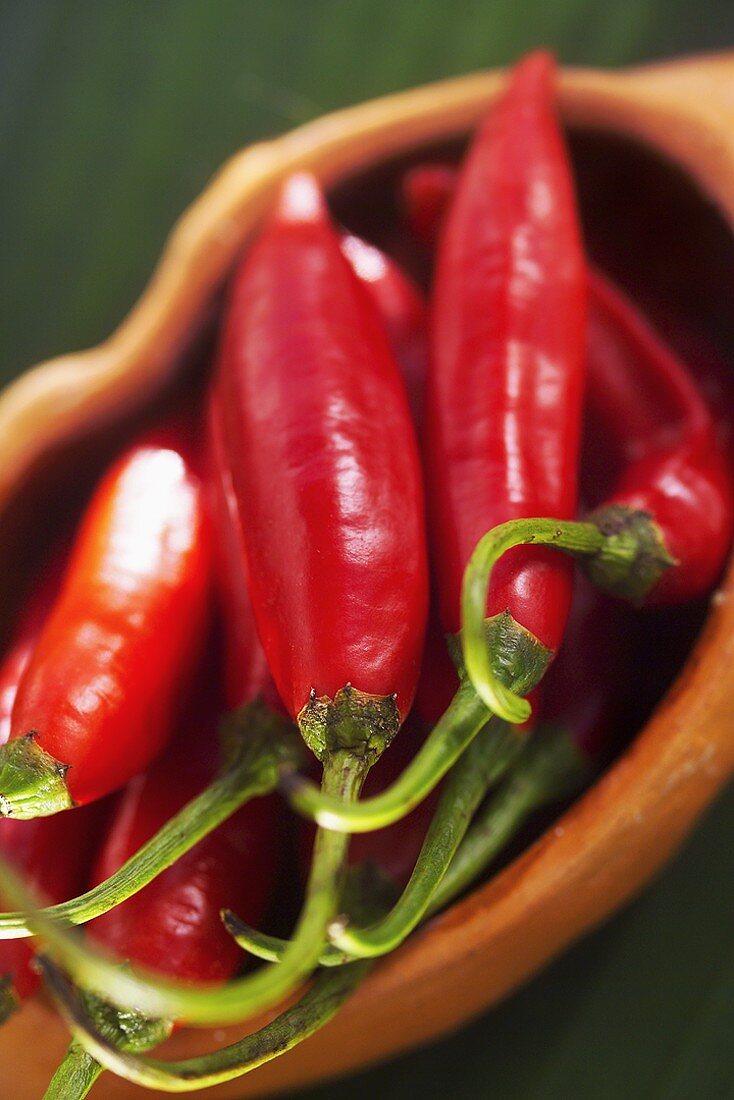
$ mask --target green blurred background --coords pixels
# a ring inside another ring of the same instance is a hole
[[[146,280],[172,222],[232,150],[253,139],[281,131],[330,109],[409,85],[511,60],[528,47],[548,42],[567,63],[613,65],[734,44],[733,0],[452,0],[0,0],[0,239],[2,246],[0,309],[0,368],[4,381],[42,357],[96,342],[118,322]],[[350,1080],[307,1092],[308,1100],[428,1097],[510,1100],[674,1100],[734,1098],[734,795],[724,796],[674,865],[633,907],[569,953],[505,1005],[446,1041]]]

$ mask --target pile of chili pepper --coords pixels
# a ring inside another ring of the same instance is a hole
[[[43,977],[72,1033],[71,1044],[46,1096],[84,1097],[105,1069],[162,1091],[190,1091],[236,1078],[291,1048],[330,1019],[380,956],[395,949],[420,924],[476,882],[542,808],[572,798],[621,744],[630,624],[643,606],[678,605],[710,595],[722,571],[734,531],[734,491],[729,438],[686,367],[629,299],[585,258],[571,167],[557,116],[554,60],[542,50],[522,60],[472,139],[462,164],[414,164],[400,182],[405,232],[431,256],[429,298],[386,254],[334,223],[317,179],[305,172],[287,179],[233,275],[204,400],[135,439],[102,477],[65,552],[38,579],[0,668],[0,888],[19,910],[0,914],[1,1012],[6,1018]],[[177,1027],[235,1024],[264,1010],[271,1021],[246,1038],[206,1055],[174,1063],[148,1054]],[[306,819],[288,857],[287,806]],[[314,974],[316,979],[279,1015],[273,1010]]]

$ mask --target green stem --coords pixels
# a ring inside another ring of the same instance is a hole
[[[593,554],[599,551],[605,538],[594,524],[566,523],[549,519],[512,520],[497,526],[480,539],[465,570],[462,591],[462,649],[466,671],[477,693],[489,710],[511,723],[524,723],[530,717],[531,709],[529,703],[498,677],[492,665],[492,656],[486,644],[485,616],[492,569],[497,562],[508,550],[521,545],[555,546],[568,552]]]
[[[588,776],[588,766],[564,729],[540,728],[526,743],[519,742],[517,752],[503,762],[512,768],[510,775],[497,792],[478,812],[441,878],[436,873],[437,865],[425,859],[426,873],[433,876],[433,890],[429,881],[424,892],[420,880],[424,871],[419,871],[428,839],[414,872],[417,896],[421,898],[421,906],[430,890],[428,903],[420,914],[421,918],[435,914],[464,892],[512,838],[532,814],[545,805],[574,793]],[[288,941],[265,935],[240,921],[234,914],[224,913],[225,926],[243,949],[256,956],[278,962],[288,945]],[[320,962],[325,967],[340,966],[354,958],[353,954],[331,944],[322,955]],[[498,758],[496,772],[491,770],[492,753],[479,763],[480,768],[490,767],[487,786],[500,776],[503,761]],[[455,776],[461,801],[460,785],[463,780],[463,768],[460,764],[452,774],[451,786]],[[450,797],[448,787],[441,804]],[[472,784],[471,772],[469,768],[468,785]],[[461,762],[469,759],[470,749]]]
[[[168,822],[111,877],[78,897],[42,910],[47,918],[75,925],[83,924],[107,912],[140,890],[248,801],[273,790],[284,771],[294,768],[299,746],[292,727],[262,704],[254,703],[230,716],[225,731],[228,743],[229,754],[225,769],[206,790],[192,800]],[[33,935],[26,912],[0,913],[0,939],[24,938]]]
[[[290,1050],[325,1025],[335,1014],[366,975],[371,964],[365,961],[320,973],[311,987],[300,1000],[263,1028],[234,1044],[207,1055],[175,1062],[169,1062],[137,1056],[121,1051],[96,1029],[84,1010],[84,1006],[73,987],[58,969],[46,961],[44,968],[47,981],[74,1036],[98,1062],[121,1077],[140,1085],[166,1092],[188,1092],[211,1087],[242,1076]]]
[[[55,1073],[44,1095],[43,1100],[84,1100],[104,1069],[79,1042],[72,1040],[64,1058]]]
[[[171,1021],[149,1019],[136,1013],[120,1012],[105,1000],[88,993],[74,993],[74,999],[78,1001],[78,1012],[88,1023],[94,1033],[115,1050],[137,1054],[159,1045],[172,1033]],[[74,1100],[85,1096],[104,1069],[82,1044],[72,1041],[66,1055],[50,1084],[46,1097],[52,1100]],[[53,963],[43,955],[38,955],[37,966],[53,989],[56,983],[68,984],[68,979],[55,970]]]
[[[76,934],[30,907],[29,924],[43,939],[77,984],[122,1009],[152,1017],[179,1019],[198,1026],[231,1024],[270,1008],[288,995],[316,966],[326,941],[326,929],[337,911],[342,876],[348,849],[348,837],[344,834],[318,829],[304,905],[291,943],[280,965],[267,967],[216,989],[206,986],[199,987],[161,979],[149,972],[142,974],[122,970],[97,949],[82,943]],[[369,763],[349,750],[339,750],[325,758],[323,783],[325,793],[336,799],[351,800],[358,797]],[[25,905],[29,895],[21,881],[5,861],[0,861],[0,889]]]
[[[508,684],[493,666],[496,655],[485,643],[485,616],[492,569],[502,555],[521,544],[552,547],[586,561],[586,569],[594,583],[604,590],[637,602],[642,601],[664,571],[674,563],[665,549],[661,533],[648,513],[618,507],[595,513],[592,522],[562,521],[550,518],[518,519],[498,525],[480,539],[465,570],[462,591],[462,636],[463,658],[467,674],[477,693],[490,711],[511,723],[523,723],[530,717],[530,705],[519,694],[515,685]]]
[[[477,814],[451,863],[431,899],[427,912],[432,915],[442,909],[468,888],[505,847],[531,815],[544,806],[568,796],[579,789],[589,774],[588,765],[564,729],[539,729],[530,741],[507,780]]]
[[[264,933],[242,921],[238,916],[230,911],[226,910],[222,912],[222,919],[226,929],[242,949],[253,956],[268,962],[280,962],[289,945],[289,940]],[[344,952],[338,950],[332,945],[328,945],[322,953],[318,964],[323,967],[340,966],[351,961],[351,956]]]
[[[412,761],[392,786],[380,794],[348,806],[325,795],[315,784],[294,773],[286,773],[279,785],[294,809],[327,829],[353,833],[370,831],[390,825],[405,816],[430,793],[461,755],[487,721],[487,710],[469,683],[462,683],[449,707]]]
[[[500,732],[488,727],[477,736],[450,774],[409,882],[397,902],[385,917],[367,927],[354,927],[345,923],[346,917],[332,923],[330,939],[337,949],[353,957],[377,957],[388,953],[400,945],[421,920],[429,907],[433,894],[444,876],[477,808],[485,796],[488,788],[509,768],[521,749],[522,743],[515,732],[507,729]]]
[[[238,1077],[295,1046],[327,1022],[366,974],[368,967],[364,962],[344,968],[339,978],[319,976],[312,988],[298,1004],[258,1033],[215,1053],[177,1063],[167,1063],[135,1056],[162,1042],[171,1031],[168,1023],[119,1012],[107,1002],[75,988],[64,973],[47,956],[39,955],[38,964],[73,1033],[77,1035],[52,1083],[48,1096],[71,1099],[85,1095],[95,1078],[105,1067],[137,1083],[168,1091],[198,1090]],[[386,897],[392,894],[392,883],[368,865],[348,869],[344,880],[343,901],[364,920],[374,919],[385,911]],[[92,1050],[98,1055],[100,1062],[91,1056]]]
[[[287,773],[280,785],[293,807],[325,828],[351,832],[365,832],[390,825],[404,816],[427,796],[450,769],[490,718],[496,731],[501,721],[490,714],[461,668],[460,686],[452,701],[417,754],[394,784],[379,795],[348,807],[324,796],[314,784],[293,773]],[[483,623],[487,647],[496,665],[494,676],[521,693],[529,692],[541,679],[553,655],[505,611]]]

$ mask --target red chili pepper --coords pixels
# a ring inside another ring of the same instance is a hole
[[[683,367],[626,300],[599,275],[591,273],[592,309],[588,355],[592,409],[626,465],[611,495],[581,523],[543,517],[500,525],[481,539],[468,565],[463,595],[463,649],[469,673],[479,692],[492,689],[492,671],[486,668],[480,613],[493,566],[508,549],[529,544],[555,547],[581,559],[590,578],[603,590],[638,604],[675,604],[704,595],[715,583],[723,567],[734,531],[734,483],[730,458],[719,441],[716,423]]]
[[[542,701],[536,711],[541,726],[564,726],[573,742],[591,762],[599,762],[619,740],[620,722],[624,704],[623,691],[629,664],[629,648],[625,645],[627,630],[626,617],[629,612],[601,593],[584,578],[577,578],[572,608],[563,644],[557,658],[543,683]]]
[[[592,270],[589,277],[588,375],[589,437],[594,440],[587,477],[597,483],[605,478],[612,495],[591,518],[610,530],[639,510],[649,515],[656,529],[648,538],[658,545],[653,568],[631,595],[650,604],[673,604],[696,598],[708,592],[720,574],[734,533],[734,496],[730,457],[730,433],[701,396],[686,369],[631,302],[600,273]],[[721,392],[722,365],[708,352],[701,353],[700,342],[688,343],[708,391]],[[456,182],[449,167],[435,185],[430,233],[435,238]],[[432,182],[432,166],[418,166],[406,175],[403,186],[407,201]],[[614,485],[615,465],[625,468]],[[608,446],[606,450],[598,445],[600,434]],[[676,562],[675,568],[666,568],[666,560]],[[619,594],[626,595],[626,580]]]
[[[615,290],[608,277],[592,270],[589,291],[589,314],[590,340],[598,337],[603,345],[616,337],[604,332],[605,325],[614,325],[614,312],[623,330],[629,329],[627,336],[617,335],[616,341],[634,341],[636,332],[641,332],[642,343],[651,346],[648,354],[655,358],[670,359],[671,350],[685,364],[716,423],[718,437],[722,446],[732,448],[732,419],[726,414],[734,396],[731,366],[711,340],[672,311],[666,303],[648,297],[644,310],[636,309],[617,288],[618,303],[610,314],[608,300]],[[402,197],[409,227],[429,245],[435,245],[456,187],[458,171],[452,164],[417,164],[405,173],[401,182]],[[592,403],[599,405],[604,398],[594,395],[598,383],[602,389],[606,382],[603,372],[595,373],[591,362],[588,386]],[[690,389],[690,382],[674,380],[681,371],[681,364],[675,364],[672,371],[673,394],[663,400],[675,402],[675,392],[685,401],[685,391]],[[641,414],[632,395],[635,381],[632,377],[627,385],[630,413],[635,420]],[[617,419],[616,430],[621,436],[627,429],[626,414]],[[601,447],[595,446],[600,462],[606,460]],[[595,423],[589,434],[595,436],[601,425]],[[660,422],[654,425],[655,432],[661,431]]]
[[[420,164],[407,171],[401,180],[402,200],[408,225],[415,237],[427,246],[431,247],[435,244],[441,224],[455,191],[458,175],[458,170],[449,164]]]
[[[479,538],[494,525],[513,518],[545,515],[572,518],[577,507],[577,470],[583,384],[586,276],[569,165],[554,111],[554,71],[551,57],[535,52],[515,69],[503,96],[478,133],[462,169],[439,246],[433,304],[432,357],[427,400],[429,496],[442,621],[446,630],[459,631],[461,586],[465,566]],[[562,638],[571,598],[572,563],[547,550],[519,548],[506,554],[494,571],[488,605],[490,617],[506,611],[547,650],[556,650]]]
[[[715,342],[688,320],[673,312],[670,305],[652,300],[648,297],[641,312],[648,318],[654,330],[674,352],[690,372],[716,423],[717,437],[721,446],[731,454],[734,449],[734,428],[730,411],[734,405],[734,378],[730,362]]]
[[[502,516],[528,515],[552,509],[574,515],[583,374],[585,274],[569,170],[553,111],[552,62],[546,55],[535,55],[518,68],[503,99],[481,131],[468,158],[442,245],[433,305],[432,358],[427,397],[427,458],[440,610],[445,629],[458,631],[463,571],[478,538]],[[499,670],[489,670],[490,691],[462,685],[418,756],[386,793],[349,808],[302,783],[287,787],[292,806],[332,829],[361,833],[396,821],[428,793],[487,721],[487,706],[499,716],[516,723],[527,720],[529,707],[517,694],[530,692],[542,675],[559,642],[570,602],[572,566],[544,550],[522,550],[507,563],[491,600],[490,642]],[[498,755],[504,751],[502,738],[495,739]]]
[[[427,311],[426,304],[418,288],[396,262],[374,246],[353,235],[347,235],[341,241],[342,251],[372,299],[380,316],[402,374],[415,424],[420,428],[422,424],[427,358]]]
[[[244,672],[262,684],[268,681],[261,674],[267,663],[258,639],[243,567],[244,549],[231,471],[227,465],[221,433],[221,417],[214,408],[219,398],[214,387],[210,394],[207,421],[209,461],[209,481],[212,487],[212,505],[217,535],[215,546],[218,567],[215,578],[229,638],[226,653],[228,701],[232,708],[252,698],[251,684],[242,678]],[[375,304],[384,325],[405,383],[415,424],[419,422],[422,410],[426,368],[427,313],[425,303],[418,289],[394,261],[374,246],[353,235],[341,238],[341,249]],[[267,700],[277,706],[275,692],[266,690]]]
[[[215,387],[211,389],[207,415],[208,469],[215,537],[215,584],[228,634],[226,654],[228,704],[233,708],[253,698],[252,683],[267,684],[265,694],[268,702],[278,708],[275,690],[263,673],[267,663],[258,638],[243,566],[245,554],[231,471],[227,464],[221,432],[221,417],[216,408],[219,398]],[[418,289],[394,261],[374,246],[353,235],[341,239],[342,251],[370,295],[382,319],[405,383],[415,423],[420,419],[425,384],[427,324],[426,305]]]
[[[170,737],[176,707],[201,645],[207,611],[209,576],[208,530],[205,521],[201,485],[178,431],[171,429],[136,442],[104,476],[84,516],[60,592],[19,685],[9,743],[0,750],[0,807],[6,816],[39,817],[96,799],[118,788],[152,762]]]
[[[408,712],[415,690],[426,616],[427,576],[419,464],[405,394],[385,335],[370,299],[344,257],[314,179],[300,174],[288,181],[275,211],[237,274],[227,317],[219,364],[223,435],[240,512],[250,593],[260,636],[279,692],[291,714],[321,726],[323,717],[318,709],[351,685],[347,710],[357,706],[359,694],[384,700],[390,726]]]
[[[721,573],[734,534],[734,489],[730,459],[718,441],[715,420],[680,360],[668,349],[632,304],[598,272],[590,273],[591,301],[589,333],[589,400],[593,422],[615,446],[624,469],[609,498],[589,516],[603,530],[611,530],[643,513],[659,545],[658,556],[663,563],[642,578],[642,586],[632,595],[648,604],[671,604],[693,599],[708,592]],[[663,566],[666,554],[673,568]]]
[[[458,676],[447,645],[447,640],[432,609],[427,628],[423,658],[415,699],[414,710],[425,728],[434,726],[447,709],[458,688]]]
[[[422,429],[427,369],[428,310],[421,292],[395,261],[374,246],[353,235],[342,238],[342,251],[372,297],[388,336],[407,389],[414,423],[418,429]],[[422,664],[416,692],[414,709],[426,727],[433,725],[445,711],[454,695],[458,684],[456,671],[448,652],[446,641],[435,618],[429,616]],[[400,753],[405,764],[413,754]],[[395,779],[401,770],[393,767],[391,773]]]
[[[225,906],[234,907],[251,921],[260,923],[271,896],[277,864],[276,802],[270,797],[247,804],[139,892],[92,923],[91,928],[96,939],[120,956],[169,976],[190,981],[221,982],[235,974],[242,962],[242,953],[221,924],[220,911]],[[186,737],[177,739],[149,772],[134,779],[125,791],[96,863],[93,885],[109,877],[168,821],[182,806],[207,786],[215,774],[217,761],[216,708],[210,694],[201,696],[187,716]]]
[[[97,807],[48,820],[39,819],[31,822],[0,820],[0,851],[24,873],[27,883],[51,901],[63,901],[83,886],[91,860],[96,832],[101,821]],[[31,657],[44,622],[57,591],[62,565],[60,553],[46,569],[44,577],[31,594],[8,650],[0,665],[0,744],[5,742],[10,732],[12,713],[21,677]],[[17,1002],[31,994],[39,985],[39,978],[30,967],[33,951],[29,942],[21,940],[0,940],[0,1020],[4,1019]]]
[[[261,693],[267,696],[267,702],[277,705],[265,655],[259,640],[248,591],[244,569],[244,543],[231,472],[226,461],[221,431],[221,419],[216,388],[211,388],[207,409],[207,482],[212,513],[213,545],[215,565],[214,586],[226,632],[225,657],[226,704],[232,709],[251,701]]]
[[[60,553],[47,567],[28,598],[7,651],[0,665],[0,746],[5,744],[10,736],[13,710],[20,680],[31,658],[44,623],[58,591],[64,558]]]
[[[372,297],[386,331],[406,386],[414,423],[418,429],[422,429],[427,367],[428,314],[425,301],[419,289],[394,260],[374,246],[353,235],[342,238],[342,251]],[[402,733],[400,750],[394,750],[376,777],[367,781],[366,793],[383,790],[398,776],[413,757],[419,744],[418,729],[421,723],[427,728],[434,724],[445,711],[454,695],[458,684],[457,674],[438,623],[429,617],[422,665],[416,691],[414,709],[421,721]],[[351,862],[359,863],[372,856],[398,882],[406,881],[414,864],[436,800],[429,799],[406,818],[389,829],[355,836],[350,853]]]
[[[52,820],[38,819],[32,821],[0,820],[0,851],[21,871],[28,886],[40,892],[44,899],[54,903],[65,900],[83,888],[88,873],[100,827],[108,808],[101,805],[81,809],[73,813],[54,816]],[[22,939],[0,940],[0,978],[6,990],[11,987],[16,997],[21,1000],[30,995],[39,986],[39,978],[29,966],[33,955],[32,941]],[[0,1016],[5,1007],[0,1000]],[[7,1002],[7,991],[2,997]]]

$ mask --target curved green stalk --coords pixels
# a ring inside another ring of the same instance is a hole
[[[441,910],[467,889],[505,847],[531,815],[545,805],[569,796],[581,787],[589,772],[588,765],[564,729],[541,727],[512,758],[510,774],[500,788],[478,811],[445,872],[435,888],[423,915],[428,918]],[[253,955],[273,961],[280,960],[289,941],[264,935],[239,920],[234,914],[224,913],[224,924],[241,947]],[[319,960],[324,967],[340,966],[352,960],[353,955],[330,944]]]
[[[530,717],[531,709],[529,703],[498,677],[492,665],[492,655],[486,644],[485,616],[492,569],[500,558],[510,549],[522,545],[554,546],[572,553],[594,554],[600,550],[605,538],[594,524],[556,521],[551,519],[512,520],[498,525],[480,539],[465,570],[462,589],[462,651],[467,674],[477,693],[489,710],[511,723],[523,723]]]
[[[352,833],[367,832],[390,825],[405,816],[430,793],[461,755],[487,721],[487,710],[470,684],[462,682],[449,707],[416,755],[397,780],[383,793],[348,806],[326,796],[312,782],[290,771],[281,778],[280,787],[294,809],[326,829]]]
[[[151,1020],[134,1013],[122,1012],[102,999],[76,988],[50,958],[40,955],[37,964],[78,1040],[74,1038],[47,1091],[45,1100],[82,1100],[105,1067],[143,1084],[169,1091],[198,1090],[233,1078],[247,1072],[294,1045],[326,1023],[366,971],[366,967],[351,967],[346,980],[316,982],[319,990],[304,999],[288,1022],[277,1021],[256,1038],[250,1037],[216,1053],[174,1064],[134,1057],[160,1044],[172,1032],[168,1021]],[[385,910],[387,895],[392,896],[392,884],[379,872],[367,865],[349,868],[344,880],[343,897],[362,920],[374,919]],[[93,1049],[99,1054],[101,1062],[92,1056]]]
[[[522,743],[515,731],[504,729],[504,736],[496,736],[495,730],[485,729],[474,740],[451,772],[409,881],[399,899],[387,915],[377,922],[363,928],[351,926],[344,917],[332,923],[329,938],[337,949],[352,957],[378,957],[395,949],[420,922],[429,907],[433,894],[447,870],[477,808],[485,796],[488,788],[509,768],[521,749]]]
[[[578,791],[589,776],[588,763],[574,744],[566,730],[561,728],[540,728],[528,743],[508,778],[475,817],[447,871],[434,893],[427,910],[427,916],[438,912],[467,889],[506,846],[533,813]]]
[[[665,550],[661,535],[648,513],[624,508],[609,508],[591,517],[594,522],[562,521],[550,518],[517,519],[498,525],[480,539],[465,570],[462,591],[462,638],[463,658],[468,676],[478,694],[490,711],[513,723],[524,723],[530,715],[530,706],[516,687],[505,682],[492,665],[496,655],[485,641],[485,613],[492,569],[501,556],[509,550],[520,545],[532,545],[552,547],[581,559],[591,580],[605,591],[640,603],[664,570],[674,563]]]
[[[122,970],[101,951],[83,943],[76,934],[29,906],[29,923],[78,985],[120,1008],[154,1018],[180,1019],[197,1026],[220,1025],[237,1022],[272,1007],[287,996],[316,966],[326,941],[326,930],[337,910],[348,845],[347,835],[319,829],[317,833],[305,901],[293,938],[279,965],[267,967],[215,989],[162,979],[149,972],[139,974]],[[367,761],[348,750],[338,750],[327,757],[324,766],[324,792],[332,797],[348,801],[357,797],[369,766]],[[29,895],[21,881],[4,860],[0,862],[0,889],[25,905]]]
[[[338,966],[357,957],[376,957],[396,948],[418,924],[430,905],[432,896],[451,862],[475,812],[490,785],[498,781],[523,750],[524,741],[503,724],[499,730],[490,722],[467,749],[450,774],[409,882],[396,903],[385,917],[364,929],[345,926],[345,917],[333,923],[329,933],[332,943],[321,956],[321,966]],[[233,914],[225,912],[223,916],[225,926],[242,948],[259,957],[275,961],[281,960],[289,941],[263,935],[242,922]]]
[[[494,716],[478,696],[471,682],[460,668],[460,685],[453,699],[416,755],[400,776],[388,789],[373,797],[348,806],[321,793],[315,784],[293,772],[285,773],[279,786],[295,810],[328,829],[353,833],[366,832],[385,827],[401,819],[430,793],[455,763],[485,724],[492,724],[497,731],[502,721]],[[523,695],[532,690],[543,677],[553,654],[505,612],[483,621],[482,630],[486,635],[487,648],[495,664],[493,677]]]
[[[135,1013],[120,1013],[102,999],[89,994],[79,994],[79,1011],[91,1024],[95,1033],[117,1050],[134,1053],[145,1051],[160,1044],[171,1034],[172,1026],[169,1021],[148,1019]],[[43,1100],[83,1100],[104,1069],[89,1053],[82,1044],[72,1041],[49,1086]],[[53,964],[43,956],[38,956],[36,962],[38,968],[53,985],[55,972]]]
[[[281,961],[290,941],[283,938],[266,934],[243,921],[234,913],[228,910],[223,910],[221,915],[225,928],[242,950],[264,961],[276,963]],[[353,961],[351,956],[329,944],[322,953],[318,963],[322,967],[337,967]]]
[[[211,1087],[242,1076],[290,1050],[325,1025],[335,1014],[367,974],[371,964],[364,961],[321,973],[301,999],[266,1026],[236,1043],[207,1055],[174,1062],[136,1056],[120,1050],[96,1028],[84,1010],[84,1005],[71,984],[57,968],[45,959],[43,967],[47,982],[77,1042],[82,1045],[96,1061],[119,1076],[140,1085],[166,1092],[189,1092]]]
[[[228,753],[223,771],[208,788],[189,802],[112,876],[80,896],[44,910],[46,917],[74,925],[83,924],[107,912],[140,890],[248,801],[273,790],[283,772],[295,767],[300,746],[292,726],[260,703],[253,703],[228,717],[225,727]],[[0,939],[24,938],[32,935],[27,912],[0,913]]]

